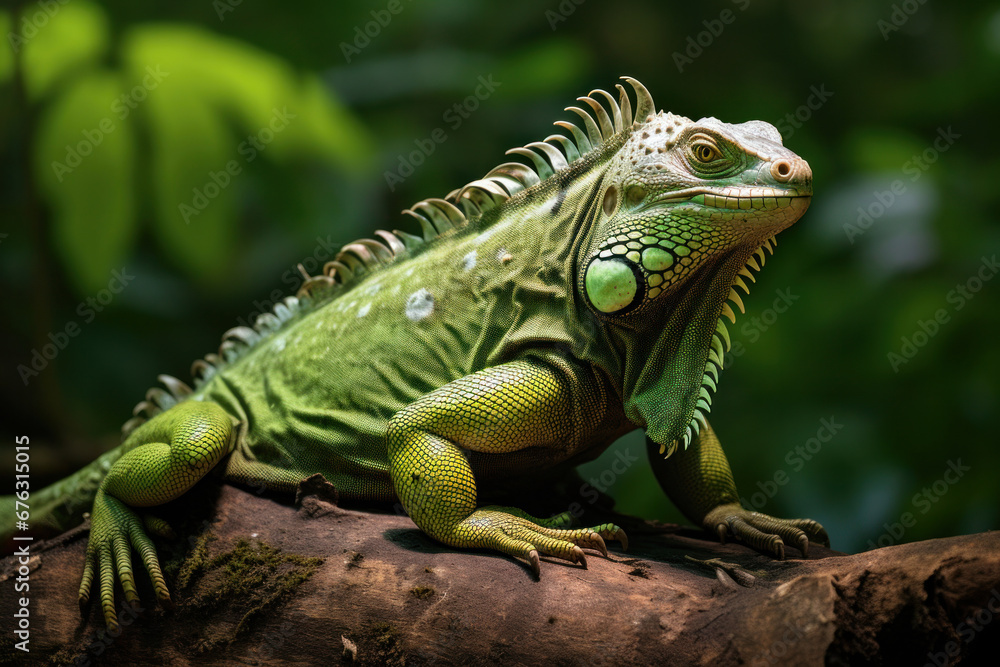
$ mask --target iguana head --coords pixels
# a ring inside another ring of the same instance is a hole
[[[697,121],[663,112],[637,115],[630,132],[608,162],[597,195],[601,203],[579,249],[577,287],[591,310],[627,349],[623,390],[628,417],[646,424],[647,433],[668,456],[678,446],[687,446],[708,412],[730,338],[721,317],[736,318],[726,300],[731,299],[743,310],[735,285],[749,291],[741,275],[752,278],[748,268],[759,269],[766,249],[772,251],[773,236],[799,219],[808,207],[812,192],[812,172],[807,162],[785,147],[777,130],[767,122],[753,121],[733,125],[709,117]],[[631,81],[638,91],[640,110],[645,89]]]
[[[768,239],[800,218],[808,206],[812,192],[812,174],[807,162],[783,146],[779,132],[767,122],[751,121],[733,126],[710,117],[695,121],[668,113],[659,113],[639,125],[612,161],[602,185],[600,216],[580,259],[582,289],[590,306],[602,316],[620,317],[634,310],[663,308],[705,266],[734,255],[748,256]]]

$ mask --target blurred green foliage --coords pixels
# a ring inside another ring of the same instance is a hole
[[[0,438],[32,437],[38,482],[61,476],[117,441],[117,428],[161,371],[186,379],[190,362],[216,347],[221,333],[300,285],[296,267],[378,227],[413,229],[396,212],[423,197],[442,195],[502,162],[504,149],[547,137],[574,98],[629,73],[645,83],[660,107],[686,116],[773,122],[814,169],[816,197],[804,219],[783,235],[731,332],[735,346],[713,407],[713,424],[727,448],[743,497],[767,513],[820,519],[842,550],[998,528],[998,439],[1000,280],[974,281],[984,262],[1000,250],[996,108],[1000,108],[1000,10],[988,3],[924,3],[912,14],[894,14],[893,3],[756,0],[710,4],[646,2],[401,1],[398,14],[379,14],[385,3],[307,1],[266,7],[229,0],[156,3],[27,2],[0,15],[0,158],[0,260],[4,418]],[[679,521],[641,459],[619,475],[612,450],[583,469],[584,478],[610,490],[624,511]],[[403,183],[390,188],[385,176],[438,127],[446,136]],[[501,85],[473,109],[464,102],[487,75]],[[935,485],[958,459],[970,469],[953,484]],[[898,538],[884,535],[908,511],[916,520]],[[810,441],[830,418],[842,426],[831,439]],[[642,437],[630,436],[615,446],[639,455]],[[136,276],[115,292],[114,270]],[[48,344],[61,348],[52,360],[39,355]],[[908,343],[916,354],[893,365]],[[942,309],[947,317],[927,334]]]
[[[282,59],[234,39],[219,36],[196,26],[152,23],[128,27],[114,43],[103,9],[83,1],[54,6],[34,36],[24,42],[21,56],[24,93],[33,110],[38,110],[38,125],[31,149],[35,178],[50,213],[54,249],[73,286],[84,296],[105,286],[109,266],[118,266],[131,254],[139,227],[138,187],[150,196],[150,226],[162,251],[194,282],[219,282],[229,277],[237,241],[237,192],[227,185],[259,153],[281,166],[304,160],[358,167],[372,154],[368,139],[360,123],[334,100],[315,74],[300,74]],[[237,148],[236,166],[227,171],[237,133],[249,133]],[[118,66],[107,67],[110,52]],[[21,18],[34,18],[29,7]]]

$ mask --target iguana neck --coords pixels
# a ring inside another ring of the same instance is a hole
[[[756,249],[733,252],[701,267],[678,291],[669,306],[656,313],[658,336],[640,335],[625,322],[611,330],[617,347],[625,351],[623,386],[626,414],[633,422],[645,424],[650,439],[665,446],[664,451],[683,445],[696,433],[710,410],[712,398],[723,363],[723,356],[729,345],[729,338],[722,312],[733,313],[726,302],[732,297],[734,282]],[[648,320],[642,329],[649,331]],[[644,318],[650,315],[636,313]]]

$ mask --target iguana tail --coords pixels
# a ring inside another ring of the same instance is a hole
[[[125,443],[107,452],[91,463],[73,474],[38,491],[32,491],[26,501],[19,505],[15,496],[11,495],[0,497],[0,553],[11,553],[14,547],[13,536],[18,535],[29,535],[39,538],[51,537],[80,524],[85,512],[89,512],[99,486],[113,463],[131,448],[131,443]],[[19,514],[26,509],[27,504],[28,518],[24,522],[28,528],[20,528]]]

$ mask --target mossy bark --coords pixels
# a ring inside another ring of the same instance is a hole
[[[31,657],[58,664],[396,664],[712,664],[954,664],[961,659],[976,665],[1000,646],[1000,532],[900,545],[849,556],[814,547],[808,559],[773,560],[735,544],[720,545],[696,530],[615,517],[630,532],[631,552],[589,557],[589,568],[543,560],[540,581],[523,565],[496,554],[448,549],[424,536],[404,515],[338,507],[335,495],[313,483],[293,506],[229,486],[196,489],[194,515],[191,503],[173,508],[182,540],[158,542],[177,609],[170,612],[154,607],[151,588],[140,588],[143,607],[115,638],[104,635],[96,608],[82,621],[75,601],[87,533],[33,547],[31,583]],[[14,560],[6,558],[0,576],[0,614],[9,620],[17,603],[13,587]],[[22,658],[8,633],[0,641],[0,659]]]

